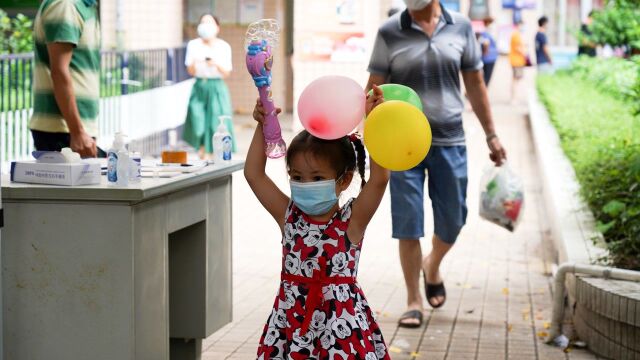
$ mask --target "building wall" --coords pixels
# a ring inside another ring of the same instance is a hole
[[[122,4],[123,24],[124,28],[123,41],[124,49],[132,50],[176,47],[183,44],[183,3],[179,0],[120,0]],[[111,49],[116,48],[116,12],[117,0],[101,0],[101,23],[104,49]]]
[[[324,75],[340,75],[349,77],[365,88],[368,78],[367,67],[374,40],[379,26],[385,20],[390,1],[352,0],[354,10],[351,23],[347,21],[337,12],[337,4],[351,1],[319,0],[310,1],[302,0],[295,0],[294,17],[294,43],[295,47],[293,59],[294,78],[293,93],[295,102],[306,86],[314,80]],[[347,42],[359,38],[359,34],[363,35],[364,55],[350,58],[335,55],[343,39],[351,38]],[[295,127],[301,128],[294,110]],[[320,56],[331,49],[331,54],[329,58]]]
[[[240,25],[222,24],[219,36],[230,44],[232,48],[233,66],[233,71],[226,81],[231,93],[233,107],[236,112],[243,113],[252,112],[258,94],[252,79],[247,70],[245,61],[246,53],[244,42],[247,25]],[[272,71],[273,81],[271,86],[273,99],[277,107],[287,108],[287,88],[288,80],[292,75],[289,70],[288,63],[289,59],[286,55],[286,32],[290,31],[285,21],[285,0],[264,0],[264,18],[273,18],[279,21],[282,28],[280,45],[276,48],[274,55],[274,66]]]
[[[506,54],[509,50],[510,35],[513,28],[513,9],[502,9],[502,0],[487,0],[489,8],[489,14],[495,20],[490,30],[493,34],[497,41],[499,50]],[[530,56],[534,56],[534,38],[537,31],[537,20],[543,12],[544,0],[537,0],[537,9],[526,9],[522,10],[522,16],[525,26],[523,40],[528,48]],[[460,11],[464,16],[469,16],[470,0],[460,0]]]
[[[195,27],[191,24],[186,24],[184,20],[185,8],[184,2],[180,0],[120,0],[123,2],[124,48],[130,50],[177,47],[182,45],[195,36]],[[246,69],[245,60],[244,36],[248,24],[223,24],[219,36],[232,46],[233,70],[230,76],[226,81],[230,89],[234,111],[245,113],[252,111],[257,95],[257,91]],[[287,107],[287,81],[292,77],[288,63],[289,59],[285,56],[286,48],[284,41],[287,29],[285,22],[285,0],[263,0],[264,18],[274,18],[278,20],[283,28],[282,35],[282,41],[274,56],[273,82],[272,87],[273,96],[278,106]],[[116,48],[116,0],[102,0],[101,7],[103,42],[103,48],[107,49]]]

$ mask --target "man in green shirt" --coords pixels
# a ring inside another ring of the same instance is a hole
[[[34,25],[35,57],[34,82],[34,109],[30,124],[36,150],[58,151],[64,147],[70,147],[84,157],[95,157],[97,153],[96,138],[98,130],[97,122],[99,102],[100,46],[100,31],[97,8],[97,0],[44,0],[39,8]]]

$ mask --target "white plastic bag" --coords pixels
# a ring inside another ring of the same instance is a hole
[[[479,213],[481,217],[505,228],[510,231],[514,231],[520,220],[523,211],[524,201],[524,191],[521,179],[505,164],[499,167],[491,165],[485,169],[480,186],[480,204]]]

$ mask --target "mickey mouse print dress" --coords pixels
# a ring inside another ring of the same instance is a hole
[[[349,224],[353,199],[351,199],[326,223],[316,223],[291,202],[287,210],[283,241],[283,261],[280,287],[271,313],[261,336],[257,356],[258,360],[313,359],[349,360],[362,359],[367,360],[390,359],[382,334],[360,286],[356,281],[358,264],[362,242],[356,246],[350,242],[346,233]]]

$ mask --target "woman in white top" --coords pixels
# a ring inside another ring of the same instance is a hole
[[[217,38],[219,30],[219,22],[212,14],[204,14],[197,29],[199,38],[189,41],[186,51],[185,65],[189,74],[197,78],[191,93],[183,135],[183,139],[198,150],[201,159],[207,157],[212,158],[213,151],[212,138],[219,124],[219,117],[223,115],[233,115],[228,87],[222,79],[229,75],[232,69],[232,54],[230,45],[222,39]],[[232,136],[234,153],[236,146],[233,125],[230,117],[225,117],[227,129]]]

